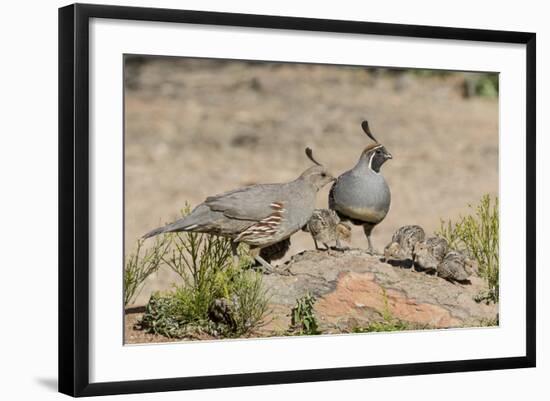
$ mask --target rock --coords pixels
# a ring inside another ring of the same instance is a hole
[[[329,255],[324,251],[306,251],[293,257],[285,264],[277,268],[277,273],[264,276],[264,284],[271,297],[269,322],[261,331],[272,333],[287,330],[290,324],[290,312],[297,299],[309,292],[316,297],[315,312],[322,332],[340,332],[382,321],[389,313],[394,319],[410,323],[412,327],[429,328],[443,328],[479,326],[485,322],[495,320],[498,312],[498,304],[477,303],[474,299],[480,292],[488,290],[484,280],[473,276],[469,285],[456,284],[432,275],[416,273],[407,269],[384,263],[382,256],[372,256],[361,250],[353,249],[345,252],[340,252]]]

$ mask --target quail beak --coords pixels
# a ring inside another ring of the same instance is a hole
[[[385,159],[391,159],[393,158],[391,154],[389,153],[385,153]]]

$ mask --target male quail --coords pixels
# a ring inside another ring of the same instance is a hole
[[[310,148],[306,148],[306,156],[317,165],[307,169],[296,179],[287,183],[253,185],[210,197],[193,209],[191,213],[175,222],[153,230],[144,235],[144,239],[163,233],[185,231],[198,232],[228,237],[232,239],[233,256],[237,258],[237,246],[239,242],[244,242],[252,248],[262,248],[279,242],[289,237],[305,225],[314,211],[317,192],[328,183],[334,181],[334,177],[319,163],[314,158]],[[267,270],[271,271],[273,267],[258,254],[254,258]]]
[[[357,163],[354,167],[337,178],[329,193],[329,207],[337,212],[342,220],[348,220],[357,225],[361,225],[367,238],[369,253],[374,253],[371,238],[372,229],[383,220],[389,211],[391,199],[390,190],[384,178],[380,173],[380,168],[387,160],[392,158],[391,154],[375,139],[370,131],[367,121],[363,121],[362,126],[364,133],[375,142],[364,149]]]
[[[390,243],[384,248],[384,256],[387,261],[395,261],[404,263],[411,266],[414,271],[414,264],[413,266],[414,256],[414,251],[415,245],[425,239],[425,232],[419,225],[408,225],[399,228],[393,235]]]
[[[424,241],[417,242],[414,247],[414,259],[415,265],[419,266],[422,269],[429,272],[436,272],[438,265],[442,262],[446,255],[448,250],[448,243],[444,238],[438,237],[431,237]]]
[[[454,282],[466,282],[474,272],[477,266],[475,261],[462,253],[457,251],[450,251],[443,260],[437,267],[436,275],[449,281]]]
[[[330,244],[335,243],[337,249],[342,250],[340,239],[349,242],[351,235],[351,227],[341,221],[336,212],[330,209],[315,209],[310,219],[303,230],[310,233],[314,242],[316,250],[319,250],[318,242],[321,242],[325,247],[328,252],[330,252]]]

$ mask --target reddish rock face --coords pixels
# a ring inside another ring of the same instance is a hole
[[[474,327],[484,325],[488,321],[494,321],[498,312],[498,304],[477,303],[474,299],[479,293],[487,289],[485,281],[477,277],[472,277],[470,284],[453,284],[441,278],[384,263],[379,256],[371,256],[360,250],[353,250],[343,253],[335,253],[328,255],[322,251],[308,251],[295,256],[285,265],[278,268],[278,272],[264,277],[264,283],[272,295],[271,313],[267,320],[268,324],[261,331],[266,335],[276,335],[288,329],[290,321],[290,310],[297,300],[308,292],[316,296],[315,312],[323,332],[335,333],[348,332],[357,327],[364,327],[373,322],[381,322],[388,317],[408,323],[411,328],[431,328],[435,329],[459,327]]]
[[[409,298],[402,292],[391,289],[386,290],[376,282],[376,276],[372,273],[363,273],[347,272],[339,275],[336,289],[319,299],[316,310],[324,319],[327,323],[338,324],[344,318],[354,318],[360,321],[371,321],[376,314],[382,315],[389,312],[394,318],[435,328],[444,328],[460,326],[462,321],[452,317],[448,310],[440,306],[418,301],[413,298]]]

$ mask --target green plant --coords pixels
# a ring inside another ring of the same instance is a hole
[[[487,73],[479,76],[475,84],[475,92],[478,96],[495,98],[498,97],[499,91],[499,79],[498,74],[494,73]]]
[[[140,323],[141,328],[153,333],[173,337],[188,337],[194,334],[206,333],[218,337],[231,337],[245,335],[261,325],[268,308],[268,296],[262,285],[262,275],[253,271],[249,267],[252,260],[245,247],[239,247],[239,264],[233,264],[232,255],[231,240],[213,235],[186,232],[167,234],[171,238],[172,252],[163,256],[163,261],[182,278],[183,284],[175,287],[173,291],[163,294],[157,294],[151,297]],[[212,319],[212,308],[222,300],[226,308],[222,314],[226,315],[226,320]],[[188,214],[190,209],[187,204],[182,214]]]
[[[481,327],[492,327],[499,326],[499,314],[498,314],[493,318],[483,318],[479,320],[478,326]]]
[[[499,75],[496,73],[478,73],[476,74],[469,74],[465,75],[464,84],[464,95],[467,97],[473,97],[475,96],[493,98],[497,98],[499,94]]]
[[[310,293],[306,293],[304,296],[296,300],[296,304],[291,311],[291,330],[296,331],[301,335],[311,335],[320,334],[316,317],[314,311],[314,306],[316,299]]]
[[[382,321],[378,321],[370,322],[367,326],[361,327],[355,327],[351,330],[355,333],[380,332],[387,332],[409,330],[413,328],[409,323],[396,318],[395,318],[390,309],[388,297],[385,289],[382,287],[382,294],[384,305],[383,309],[381,313]]]
[[[128,256],[125,263],[123,282],[124,284],[124,304],[125,306],[133,302],[143,287],[144,281],[152,274],[158,270],[162,262],[163,257],[168,251],[170,244],[170,238],[163,236],[157,238],[155,242],[151,248],[144,251],[142,256],[143,239],[138,239],[135,251]]]
[[[195,288],[211,285],[218,273],[231,264],[231,243],[229,239],[225,238],[190,232],[178,232],[171,235],[173,247],[171,255],[163,258],[165,263],[176,273],[183,279],[186,284]],[[188,204],[182,212],[182,216],[186,215],[191,211]]]
[[[463,251],[476,260],[479,266],[479,273],[486,281],[488,285],[488,293],[480,295],[477,299],[479,301],[484,300],[498,302],[499,294],[499,209],[498,196],[493,201],[489,195],[484,195],[478,206],[474,207],[470,205],[468,206],[473,210],[473,214],[462,217],[455,223],[442,220],[440,229],[437,234],[446,239],[452,249]]]
[[[412,328],[408,323],[397,319],[392,321],[372,322],[364,327],[354,327],[352,332],[356,333],[379,332],[389,332],[398,331],[411,330]]]
[[[446,240],[450,248],[458,251],[461,247],[461,243],[460,230],[456,230],[456,224],[451,223],[451,220],[447,221],[442,220],[441,218],[440,223],[440,227],[436,234]]]
[[[268,304],[269,298],[262,285],[262,274],[251,270],[240,267],[240,271],[232,282],[230,290],[234,301],[233,305],[236,307],[233,316],[235,326],[232,330],[232,334],[238,336],[243,335],[249,332],[253,329],[262,325],[264,316],[268,310]]]
[[[237,337],[246,335],[263,324],[263,320],[268,308],[268,298],[262,286],[262,275],[253,271],[236,268],[225,276],[223,287],[213,288],[213,292],[210,296],[186,285],[175,287],[173,291],[153,294],[139,323],[138,327],[154,334],[158,334],[173,338],[195,337],[202,334],[206,334],[216,337]],[[229,321],[212,321],[210,314],[211,308],[215,300],[225,299],[231,307],[229,311]],[[227,290],[229,295],[226,299],[222,295]]]
[[[187,334],[185,330],[187,321],[183,315],[177,312],[186,306],[186,301],[171,294],[154,293],[150,298],[145,308],[145,311],[142,317],[136,325],[136,328],[146,330],[151,333],[161,335],[172,338],[179,338],[183,337]]]

